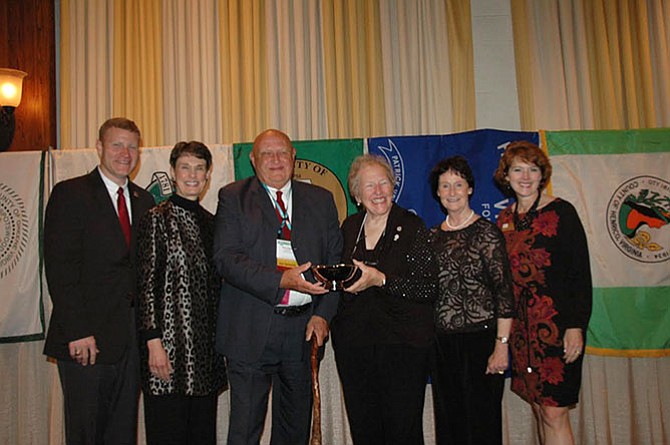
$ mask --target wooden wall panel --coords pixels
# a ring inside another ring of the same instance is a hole
[[[22,102],[15,111],[16,129],[13,142],[9,151],[30,150],[44,150],[51,146],[56,147],[57,134],[56,97],[55,22],[55,11],[54,0],[0,0],[0,67],[19,69],[29,73],[24,80]]]

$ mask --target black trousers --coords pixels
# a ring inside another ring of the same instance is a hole
[[[145,421],[147,445],[216,445],[216,419],[218,395],[214,394],[204,396],[162,395],[157,396],[144,393],[144,401]]]
[[[485,375],[488,359],[495,347],[496,330],[489,330],[471,333],[438,334],[431,357],[431,375],[435,415],[436,441],[437,445],[502,445],[502,414],[501,407],[504,385],[504,375]]]
[[[229,423],[228,445],[254,445],[259,443],[267,411],[270,390],[272,390],[272,422],[271,445],[306,445],[309,440],[312,402],[310,362],[309,364],[308,344],[305,340],[305,326],[310,315],[307,311],[304,315],[292,317],[274,313],[266,347],[258,361],[249,362],[231,357],[227,357],[227,369],[230,388],[231,408]]]
[[[355,347],[335,343],[336,363],[343,389],[347,414],[354,444],[359,445],[420,445],[424,444],[422,427],[425,390],[428,374],[428,362],[429,348],[418,348],[403,344],[395,345],[379,345],[364,347]]]
[[[73,361],[58,360],[57,364],[64,397],[65,423],[66,441],[68,445],[135,445],[137,437],[138,403],[139,399],[139,355],[135,337],[134,315],[131,319],[131,338],[124,354],[119,362],[112,364],[99,364],[83,366]]]

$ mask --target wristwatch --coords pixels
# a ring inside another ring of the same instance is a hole
[[[508,337],[504,336],[498,336],[497,335],[496,340],[501,342],[503,344],[507,344],[509,340]]]

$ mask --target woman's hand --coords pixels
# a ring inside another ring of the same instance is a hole
[[[164,381],[170,381],[173,370],[166,352],[159,337],[148,341],[147,342],[149,353],[149,359],[148,363],[151,374]]]
[[[508,367],[509,361],[508,347],[508,343],[503,343],[496,341],[495,346],[493,353],[489,357],[488,362],[486,370],[486,374],[504,374]]]
[[[563,357],[566,363],[571,363],[577,360],[579,356],[582,352],[584,347],[582,331],[580,328],[570,328],[566,329],[563,340],[564,350],[564,355]]]
[[[360,269],[361,273],[360,278],[347,288],[343,289],[347,292],[355,294],[363,291],[371,287],[378,286],[383,286],[386,278],[383,272],[380,271],[374,267],[366,265],[366,264],[360,261],[353,259],[353,263]]]

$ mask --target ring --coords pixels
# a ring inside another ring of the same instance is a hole
[[[81,351],[79,350],[75,350],[75,356],[77,356],[81,354]]]
[[[498,370],[498,374],[504,374],[504,371],[500,370],[499,372]]]

